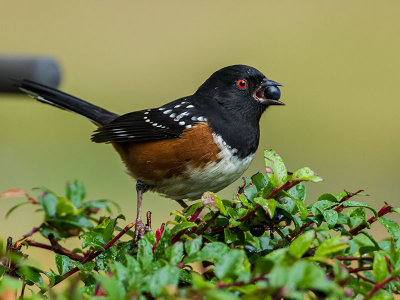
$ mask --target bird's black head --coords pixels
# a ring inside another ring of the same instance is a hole
[[[233,65],[221,69],[212,74],[200,87],[195,94],[198,98],[208,102],[207,105],[212,105],[212,102],[216,103],[224,110],[229,113],[236,113],[240,114],[247,119],[252,119],[256,121],[260,119],[261,115],[269,105],[284,105],[280,100],[280,92],[278,86],[283,86],[275,81],[267,79],[264,74],[252,67],[244,65]]]

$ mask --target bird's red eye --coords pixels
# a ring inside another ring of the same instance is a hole
[[[243,79],[239,80],[237,82],[238,87],[242,89],[246,88],[247,86],[247,81]]]

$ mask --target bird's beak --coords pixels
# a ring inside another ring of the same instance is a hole
[[[262,83],[259,87],[255,92],[253,96],[259,103],[266,105],[285,105],[284,103],[278,100],[280,97],[280,91],[277,86],[283,86],[283,85],[275,81],[265,78]],[[271,94],[266,93],[267,89],[270,93],[272,91],[273,94],[269,93]],[[272,88],[268,89],[268,87],[275,87],[275,89]],[[278,95],[273,95],[274,93],[278,93]]]

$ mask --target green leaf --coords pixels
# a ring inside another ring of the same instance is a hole
[[[345,201],[341,203],[344,207],[364,207],[368,209],[373,212],[375,217],[377,217],[377,213],[375,209],[374,209],[370,206],[367,204],[354,201]]]
[[[96,263],[93,261],[89,261],[84,264],[81,263],[77,261],[73,262],[73,264],[81,270],[79,271],[85,272],[89,272],[93,271],[96,266]]]
[[[334,210],[325,210],[321,212],[324,217],[324,219],[325,219],[329,226],[333,227],[337,223],[338,219],[338,213]]]
[[[252,208],[253,206],[247,199],[245,195],[241,194],[238,194],[239,201],[242,202],[240,203],[247,207]]]
[[[55,260],[58,271],[60,275],[63,275],[69,271],[73,268],[74,268],[74,264],[72,262],[70,258],[64,255],[56,254]]]
[[[230,244],[237,240],[237,236],[233,231],[228,228],[224,228],[224,240],[226,244]]]
[[[39,269],[35,267],[23,265],[24,266],[22,266],[16,270],[16,274],[23,278],[29,285],[33,284],[37,286],[41,289],[45,289],[45,283],[44,285],[43,280],[40,273],[43,272]]]
[[[236,219],[238,219],[239,218],[238,213],[239,212],[235,209],[229,206],[227,207],[226,208],[227,212],[230,217]]]
[[[0,296],[1,294],[4,298],[4,300],[7,300],[7,297],[3,292],[6,290],[11,290],[15,292],[17,292],[17,290],[21,288],[22,284],[22,281],[19,279],[8,276],[4,276],[0,281]],[[11,295],[13,296],[8,297],[10,300],[13,299],[17,299],[16,296],[16,294]]]
[[[245,188],[243,194],[244,192],[245,197],[249,200],[253,200],[254,198],[258,193],[258,191],[255,185],[251,185]]]
[[[231,228],[239,226],[243,223],[232,218],[230,218],[229,221],[229,227]]]
[[[265,150],[264,152],[264,156],[266,168],[266,172],[269,180],[275,187],[279,187],[285,183],[287,179],[287,170],[281,157],[273,150]]]
[[[52,193],[47,193],[43,195],[45,196],[39,198],[40,203],[42,206],[47,217],[55,217],[56,213],[56,209],[58,201],[58,198]]]
[[[243,262],[245,255],[243,250],[234,249],[222,255],[216,260],[215,267],[215,271],[214,271],[216,275],[219,279],[234,278],[237,276],[240,271],[243,271]]]
[[[268,179],[265,176],[265,175],[259,172],[251,177],[252,181],[252,182],[257,189],[259,191],[263,189],[268,183]]]
[[[400,226],[394,221],[388,218],[384,217],[377,217],[378,220],[386,229],[393,237],[396,240],[398,240],[400,236]]]
[[[193,222],[186,221],[182,221],[184,222],[178,224],[172,228],[171,233],[172,235],[176,234],[181,231],[185,229],[190,228],[197,226],[197,224]]]
[[[66,215],[73,214],[76,212],[76,209],[71,202],[71,201],[65,198],[61,197],[57,197],[58,201],[56,207],[56,216],[58,217],[62,217]]]
[[[117,300],[118,299],[125,299],[126,293],[125,289],[122,282],[115,277],[103,277],[101,281],[102,286],[104,287],[107,295],[107,299]]]
[[[15,205],[8,210],[5,216],[5,219],[7,219],[10,214],[16,209],[19,207],[23,206],[24,205],[32,203],[28,201],[27,202],[23,202]]]
[[[326,200],[320,200],[312,204],[312,208],[314,208],[318,210],[321,213],[326,210],[331,208],[338,205],[336,204],[338,203]]]
[[[304,182],[300,182],[289,190],[288,189],[288,194],[293,198],[299,199],[303,201],[303,203],[306,197],[306,186]]]
[[[188,256],[193,254],[199,251],[202,244],[202,237],[200,236],[192,240],[185,242],[185,245],[184,243],[185,250]]]
[[[137,259],[138,261],[141,265],[144,270],[148,268],[153,260],[153,254],[152,245],[148,236],[152,233],[148,233],[140,239],[138,244],[138,248]]]
[[[335,195],[328,193],[324,193],[326,194],[322,194],[318,199],[318,201],[325,200],[327,200],[333,202],[338,202],[338,200]]]
[[[313,171],[308,167],[304,167],[302,168],[297,170],[290,176],[290,180],[297,180],[306,181],[319,182],[323,180],[320,176],[319,176]]]
[[[100,233],[103,235],[103,239],[107,244],[112,238],[112,237],[115,227],[116,219],[114,219],[104,218],[100,224],[96,226],[93,230],[96,232]]]
[[[50,279],[49,280],[50,285],[55,285],[55,284],[60,282],[64,279],[62,275],[57,274],[51,269],[50,268],[50,272],[45,272],[46,276]]]
[[[167,265],[155,271],[148,280],[149,292],[155,297],[161,296],[163,291],[168,287],[176,287],[178,284],[180,271],[176,267]]]
[[[169,260],[171,265],[178,265],[181,261],[183,254],[183,244],[182,242],[178,242],[174,244],[166,249],[165,254],[166,254],[166,258]]]
[[[208,244],[205,246],[199,251],[192,254],[184,258],[184,263],[188,263],[205,260],[210,259],[214,259],[219,257],[229,250],[228,246],[223,243],[219,242],[215,242]]]
[[[375,293],[373,297],[367,299],[372,300],[391,300],[395,299],[393,293],[391,293],[383,289],[380,289]]]
[[[117,255],[118,254],[116,248],[117,247],[111,247],[101,253],[96,257],[95,264],[98,270],[108,270],[110,262],[112,262],[116,261]],[[122,259],[126,256],[121,256],[121,260]],[[85,266],[88,264],[86,263],[84,266]],[[79,268],[78,264],[77,265]]]
[[[335,253],[339,252],[349,247],[348,243],[349,237],[337,236],[330,239],[324,241],[323,243],[318,246],[315,252],[315,257],[319,257],[324,258],[322,257],[327,257],[332,254]]]
[[[375,252],[374,254],[373,269],[373,274],[376,282],[379,283],[383,282],[389,275],[389,272],[387,267],[387,263],[384,256],[379,252]]]
[[[63,217],[58,218],[54,218],[48,219],[48,222],[51,222],[51,225],[65,227],[63,226],[67,224],[70,225],[74,227],[85,228],[93,228],[93,224],[91,223],[89,219],[83,216],[72,215],[68,215]]]
[[[66,197],[71,200],[75,207],[80,208],[82,205],[82,201],[85,197],[86,196],[86,192],[82,182],[75,179],[72,183],[68,183],[66,186]]]
[[[315,232],[312,230],[310,230],[301,235],[290,244],[288,252],[289,252],[293,257],[300,258],[304,255],[311,245],[313,240],[315,236]]]
[[[294,201],[297,206],[298,209],[300,214],[301,219],[304,220],[307,218],[308,213],[307,208],[303,202],[301,200],[293,198],[292,200]]]
[[[214,198],[214,202],[215,204],[222,214],[226,216],[227,214],[227,212],[224,205],[222,201],[216,194],[212,193],[212,194]]]
[[[83,239],[82,248],[91,247],[92,247],[96,250],[104,251],[104,250],[103,246],[107,243],[104,240],[103,236],[101,233],[97,232],[84,232],[81,236]]]
[[[277,206],[277,201],[274,199],[265,199],[260,197],[256,197],[255,199],[254,197],[254,202],[261,205],[264,210],[268,213],[271,218],[273,218],[275,213],[275,210]]]
[[[7,268],[2,264],[0,264],[0,277],[3,276]]]

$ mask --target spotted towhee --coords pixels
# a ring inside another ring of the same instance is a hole
[[[259,121],[262,114],[269,105],[284,105],[278,99],[280,98],[279,83],[268,79],[256,69],[245,65],[233,65],[219,70],[209,77],[194,94],[168,103],[160,107],[132,112],[122,115],[116,114],[50,87],[28,80],[17,80],[16,83],[19,88],[37,100],[85,116],[99,127],[92,136],[92,141],[99,143],[111,143],[122,158],[129,172],[137,181],[137,221],[136,232],[138,237],[143,234],[144,228],[141,218],[141,208],[142,196],[145,191],[151,190],[178,201],[182,206],[186,206],[183,199],[198,199],[206,191],[217,192],[233,182],[247,169],[254,156],[258,146],[260,134]]]

